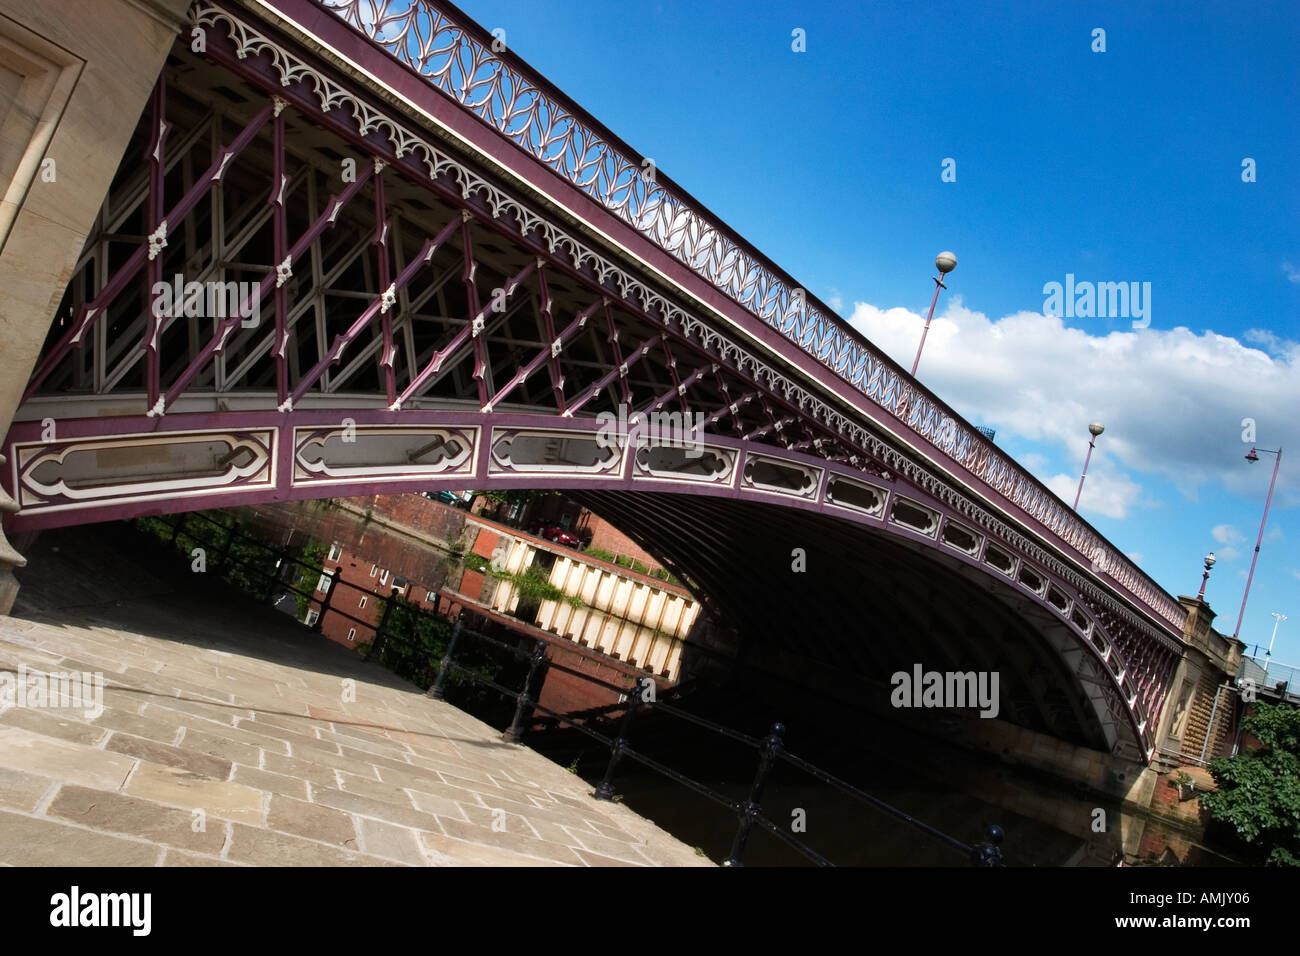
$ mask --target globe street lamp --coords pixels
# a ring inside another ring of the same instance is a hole
[[[941,278],[956,268],[957,260],[953,253],[945,251],[936,256],[935,264],[941,276],[934,277],[936,286],[914,362],[910,374],[915,377],[917,369],[936,303],[940,288],[946,288]]]
[[[1211,568],[1216,562],[1216,557],[1212,551],[1204,557],[1204,570],[1202,582],[1197,597],[1198,600],[1203,600],[1206,584]]]
[[[1262,520],[1254,552],[1237,624],[1233,637],[1238,638],[1253,576],[1259,553],[1272,495],[1280,464],[1282,449],[1273,450],[1252,448],[1245,458],[1249,462],[1257,462],[1259,459],[1257,451],[1275,455],[1276,459]]]
[[[1104,427],[1101,423],[1096,422],[1089,424],[1088,429],[1091,435],[1089,446],[1074,503],[1073,510],[1077,511],[1078,505],[1091,456],[1095,443],[1096,438],[1104,432]]]

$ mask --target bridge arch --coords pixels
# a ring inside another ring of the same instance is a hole
[[[948,488],[948,500],[880,468],[873,473],[758,442],[707,434],[675,447],[650,441],[635,429],[619,437],[602,418],[446,409],[391,410],[360,407],[180,414],[157,417],[60,418],[51,439],[47,419],[15,423],[9,435],[6,482],[21,510],[10,522],[16,531],[242,504],[432,490],[558,488],[607,517],[700,586],[730,619],[758,633],[760,619],[786,618],[791,631],[823,632],[863,625],[855,605],[871,594],[855,581],[856,567],[869,568],[896,599],[895,625],[908,638],[873,642],[872,672],[884,676],[911,662],[909,646],[921,641],[938,670],[969,670],[972,659],[992,670],[1032,633],[1042,646],[1022,652],[1006,710],[1035,715],[1028,725],[1094,748],[1146,757],[1159,702],[1144,694],[1124,649],[1138,636],[1119,631],[1121,620],[1102,592],[1059,563],[1018,553],[1015,530]],[[812,575],[802,580],[789,569],[795,546],[815,555]],[[1062,677],[1074,682],[1080,694],[1061,696]],[[1033,690],[1034,701],[1014,703],[1016,689]],[[776,609],[783,604],[798,608],[803,624]],[[997,655],[973,646],[983,641],[1001,648]]]
[[[262,23],[248,11],[200,0],[194,15],[209,37],[204,57],[179,41],[100,215],[4,446],[4,484],[19,506],[13,530],[230,504],[442,488],[562,487],[610,514],[714,591],[740,593],[702,529],[771,518],[789,539],[815,530],[847,550],[866,540],[913,569],[919,580],[939,569],[967,601],[988,594],[1036,626],[1087,697],[1092,716],[1066,705],[1083,739],[1149,760],[1161,704],[1179,657],[1180,607],[1065,506],[893,364],[791,293],[784,276],[665,190],[649,242],[616,217],[638,183],[603,172],[604,205],[591,201],[593,180],[564,184],[523,167],[509,142],[476,151],[452,104],[387,61],[370,64],[392,83],[369,87],[317,44],[294,43],[289,22]],[[688,434],[700,456],[642,444],[634,434],[612,446],[599,442],[600,415],[667,412],[704,415]],[[235,287],[234,308],[189,310],[157,307],[171,278]],[[650,517],[671,494],[687,516],[658,527]],[[329,19],[321,34],[348,28]]]

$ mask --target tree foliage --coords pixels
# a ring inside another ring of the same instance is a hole
[[[1259,740],[1260,749],[1243,751],[1232,757],[1216,758],[1208,764],[1218,786],[1218,791],[1201,796],[1200,805],[1215,819],[1230,825],[1244,842],[1258,849],[1265,862],[1275,865],[1300,866],[1300,709],[1284,705],[1274,705],[1260,701],[1255,704],[1255,711],[1243,720],[1243,730]]]

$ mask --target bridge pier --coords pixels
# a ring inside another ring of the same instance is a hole
[[[0,153],[0,288],[6,290],[0,309],[0,432],[7,431],[80,255],[169,50],[186,23],[187,0],[104,0],[91,4],[68,1],[33,4],[27,0],[0,0],[0,115],[7,117]],[[12,571],[26,563],[0,530],[0,613],[9,614],[18,586]],[[0,512],[18,509],[8,495],[0,491]]]

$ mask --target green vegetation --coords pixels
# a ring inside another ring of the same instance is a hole
[[[241,527],[233,513],[216,510],[162,518],[150,517],[136,519],[134,527],[163,541],[172,541],[175,523],[185,521],[181,531],[175,533],[173,547],[193,563],[195,549],[202,549],[204,573],[214,574],[241,590],[258,597],[271,596],[277,585],[288,583],[308,591],[314,589],[317,578],[305,583],[306,572],[292,564],[278,567],[279,549],[257,529]],[[284,577],[290,568],[298,573],[285,582]]]
[[[683,586],[681,581],[664,568],[652,569],[630,557],[614,553],[598,547],[588,547],[584,553],[592,558],[614,564],[678,586]]]
[[[388,604],[383,621],[383,633],[376,655],[372,658],[390,671],[424,689],[429,688],[435,681],[454,626],[446,620],[424,611],[416,604],[397,594],[384,599]],[[462,641],[457,644],[454,660],[457,664],[483,679],[495,679],[499,669],[472,641]],[[472,680],[465,672],[453,667],[448,670],[445,686],[448,690],[455,689],[471,696],[485,696],[491,693]],[[363,654],[370,652],[368,643],[358,646],[357,651]]]
[[[1238,837],[1267,865],[1300,866],[1300,709],[1283,705],[1273,705],[1261,701],[1255,704],[1255,711],[1243,720],[1243,730],[1261,743],[1260,749],[1243,751],[1232,757],[1215,758],[1207,765],[1218,786],[1218,791],[1201,795],[1200,804],[1214,819],[1230,826]]]
[[[548,570],[536,564],[530,565],[518,574],[493,568],[489,561],[476,553],[465,554],[463,561],[465,569],[477,571],[498,580],[507,582],[517,589],[521,604],[547,600],[562,602],[574,608],[582,608],[586,605],[579,596],[566,594],[560,589],[550,583]]]
[[[323,573],[323,562],[328,549],[321,545],[313,542],[303,549],[299,559],[309,566],[305,569],[295,565],[297,580],[303,582],[298,585],[299,590],[309,593],[296,593],[296,616],[299,621],[304,621],[313,601],[311,592]]]

